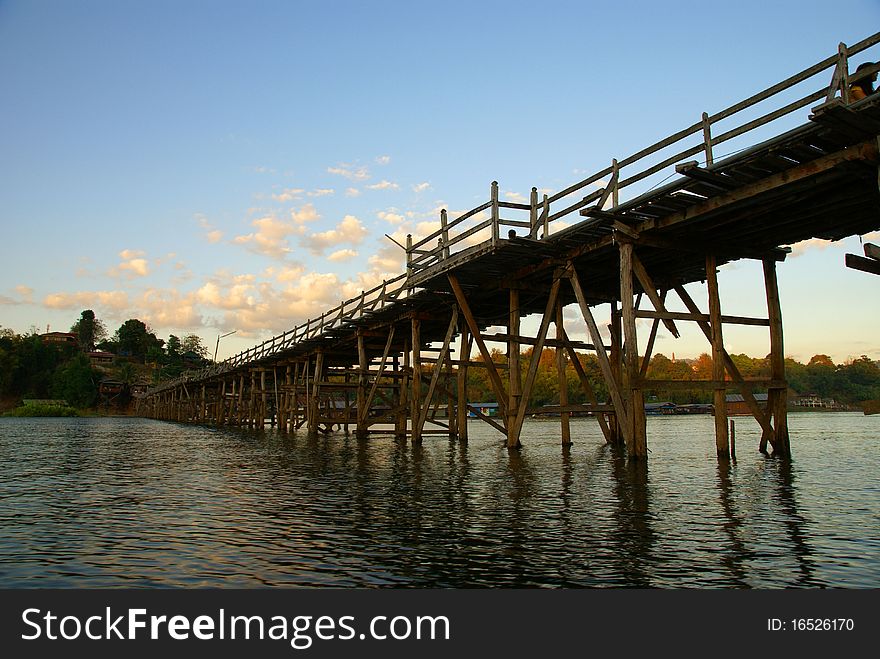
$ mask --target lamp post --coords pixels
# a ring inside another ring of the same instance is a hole
[[[212,360],[216,363],[218,348],[219,350],[219,345],[220,339],[230,335],[236,333],[237,329],[232,331],[218,336],[215,348],[214,359]]]

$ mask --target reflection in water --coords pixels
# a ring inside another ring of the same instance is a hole
[[[880,582],[877,476],[880,424],[876,418],[845,415],[791,415],[798,432],[793,464],[748,451],[749,428],[740,429],[739,463],[715,461],[711,419],[651,419],[651,462],[628,463],[619,449],[605,445],[593,423],[571,421],[575,445],[560,448],[554,423],[528,421],[521,450],[507,450],[494,431],[474,422],[469,443],[432,437],[417,447],[391,436],[362,439],[342,432],[310,437],[306,433],[218,430],[136,419],[1,419],[0,430],[0,587],[218,586],[284,586],[817,587],[876,587]],[[834,452],[821,444],[833,434]]]

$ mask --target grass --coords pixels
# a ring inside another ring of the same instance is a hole
[[[8,417],[76,417],[81,414],[74,408],[67,405],[32,403],[27,403],[8,412],[2,415]]]

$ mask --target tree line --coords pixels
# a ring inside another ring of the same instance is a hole
[[[785,359],[786,377],[790,390],[796,395],[813,395],[848,405],[857,405],[864,401],[880,399],[880,365],[864,355],[837,365],[827,354],[814,355],[805,365],[791,358]],[[650,380],[696,381],[713,379],[711,355],[703,353],[697,359],[675,360],[658,353],[651,358],[645,377]],[[560,380],[557,368],[556,349],[548,348],[541,353],[534,385],[529,402],[531,407],[560,403]],[[682,404],[712,402],[712,393],[697,389],[677,388],[668,390],[658,389],[645,389],[646,398]],[[486,368],[477,367],[468,369],[468,389],[470,401],[497,402]],[[743,354],[730,355],[744,378],[770,378],[770,357],[756,358]],[[609,397],[596,355],[578,353],[578,359],[600,401],[607,401]],[[565,380],[570,404],[588,403],[575,367],[565,353]],[[532,351],[527,349],[521,357],[522,376],[524,381]],[[494,363],[507,364],[506,354],[493,349],[492,356]],[[481,362],[483,358],[477,357],[475,361]]]
[[[109,378],[121,383],[123,390],[123,402],[127,401],[126,391],[138,382],[154,383],[160,380],[175,377],[188,368],[200,368],[208,363],[208,351],[197,335],[190,334],[181,338],[171,334],[167,340],[158,338],[146,323],[138,319],[128,319],[109,335],[104,323],[90,310],[84,310],[69,330],[76,342],[47,341],[34,327],[27,334],[18,334],[7,328],[0,327],[0,399],[63,399],[76,408],[92,408],[98,402],[100,381]],[[97,350],[115,355],[112,365],[94,366],[88,354]]]

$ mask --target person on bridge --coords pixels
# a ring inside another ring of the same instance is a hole
[[[859,80],[850,85],[849,92],[849,96],[850,102],[858,101],[874,93],[874,83],[877,79],[877,71],[870,75]],[[871,62],[865,62],[857,67],[856,74],[875,64]]]

